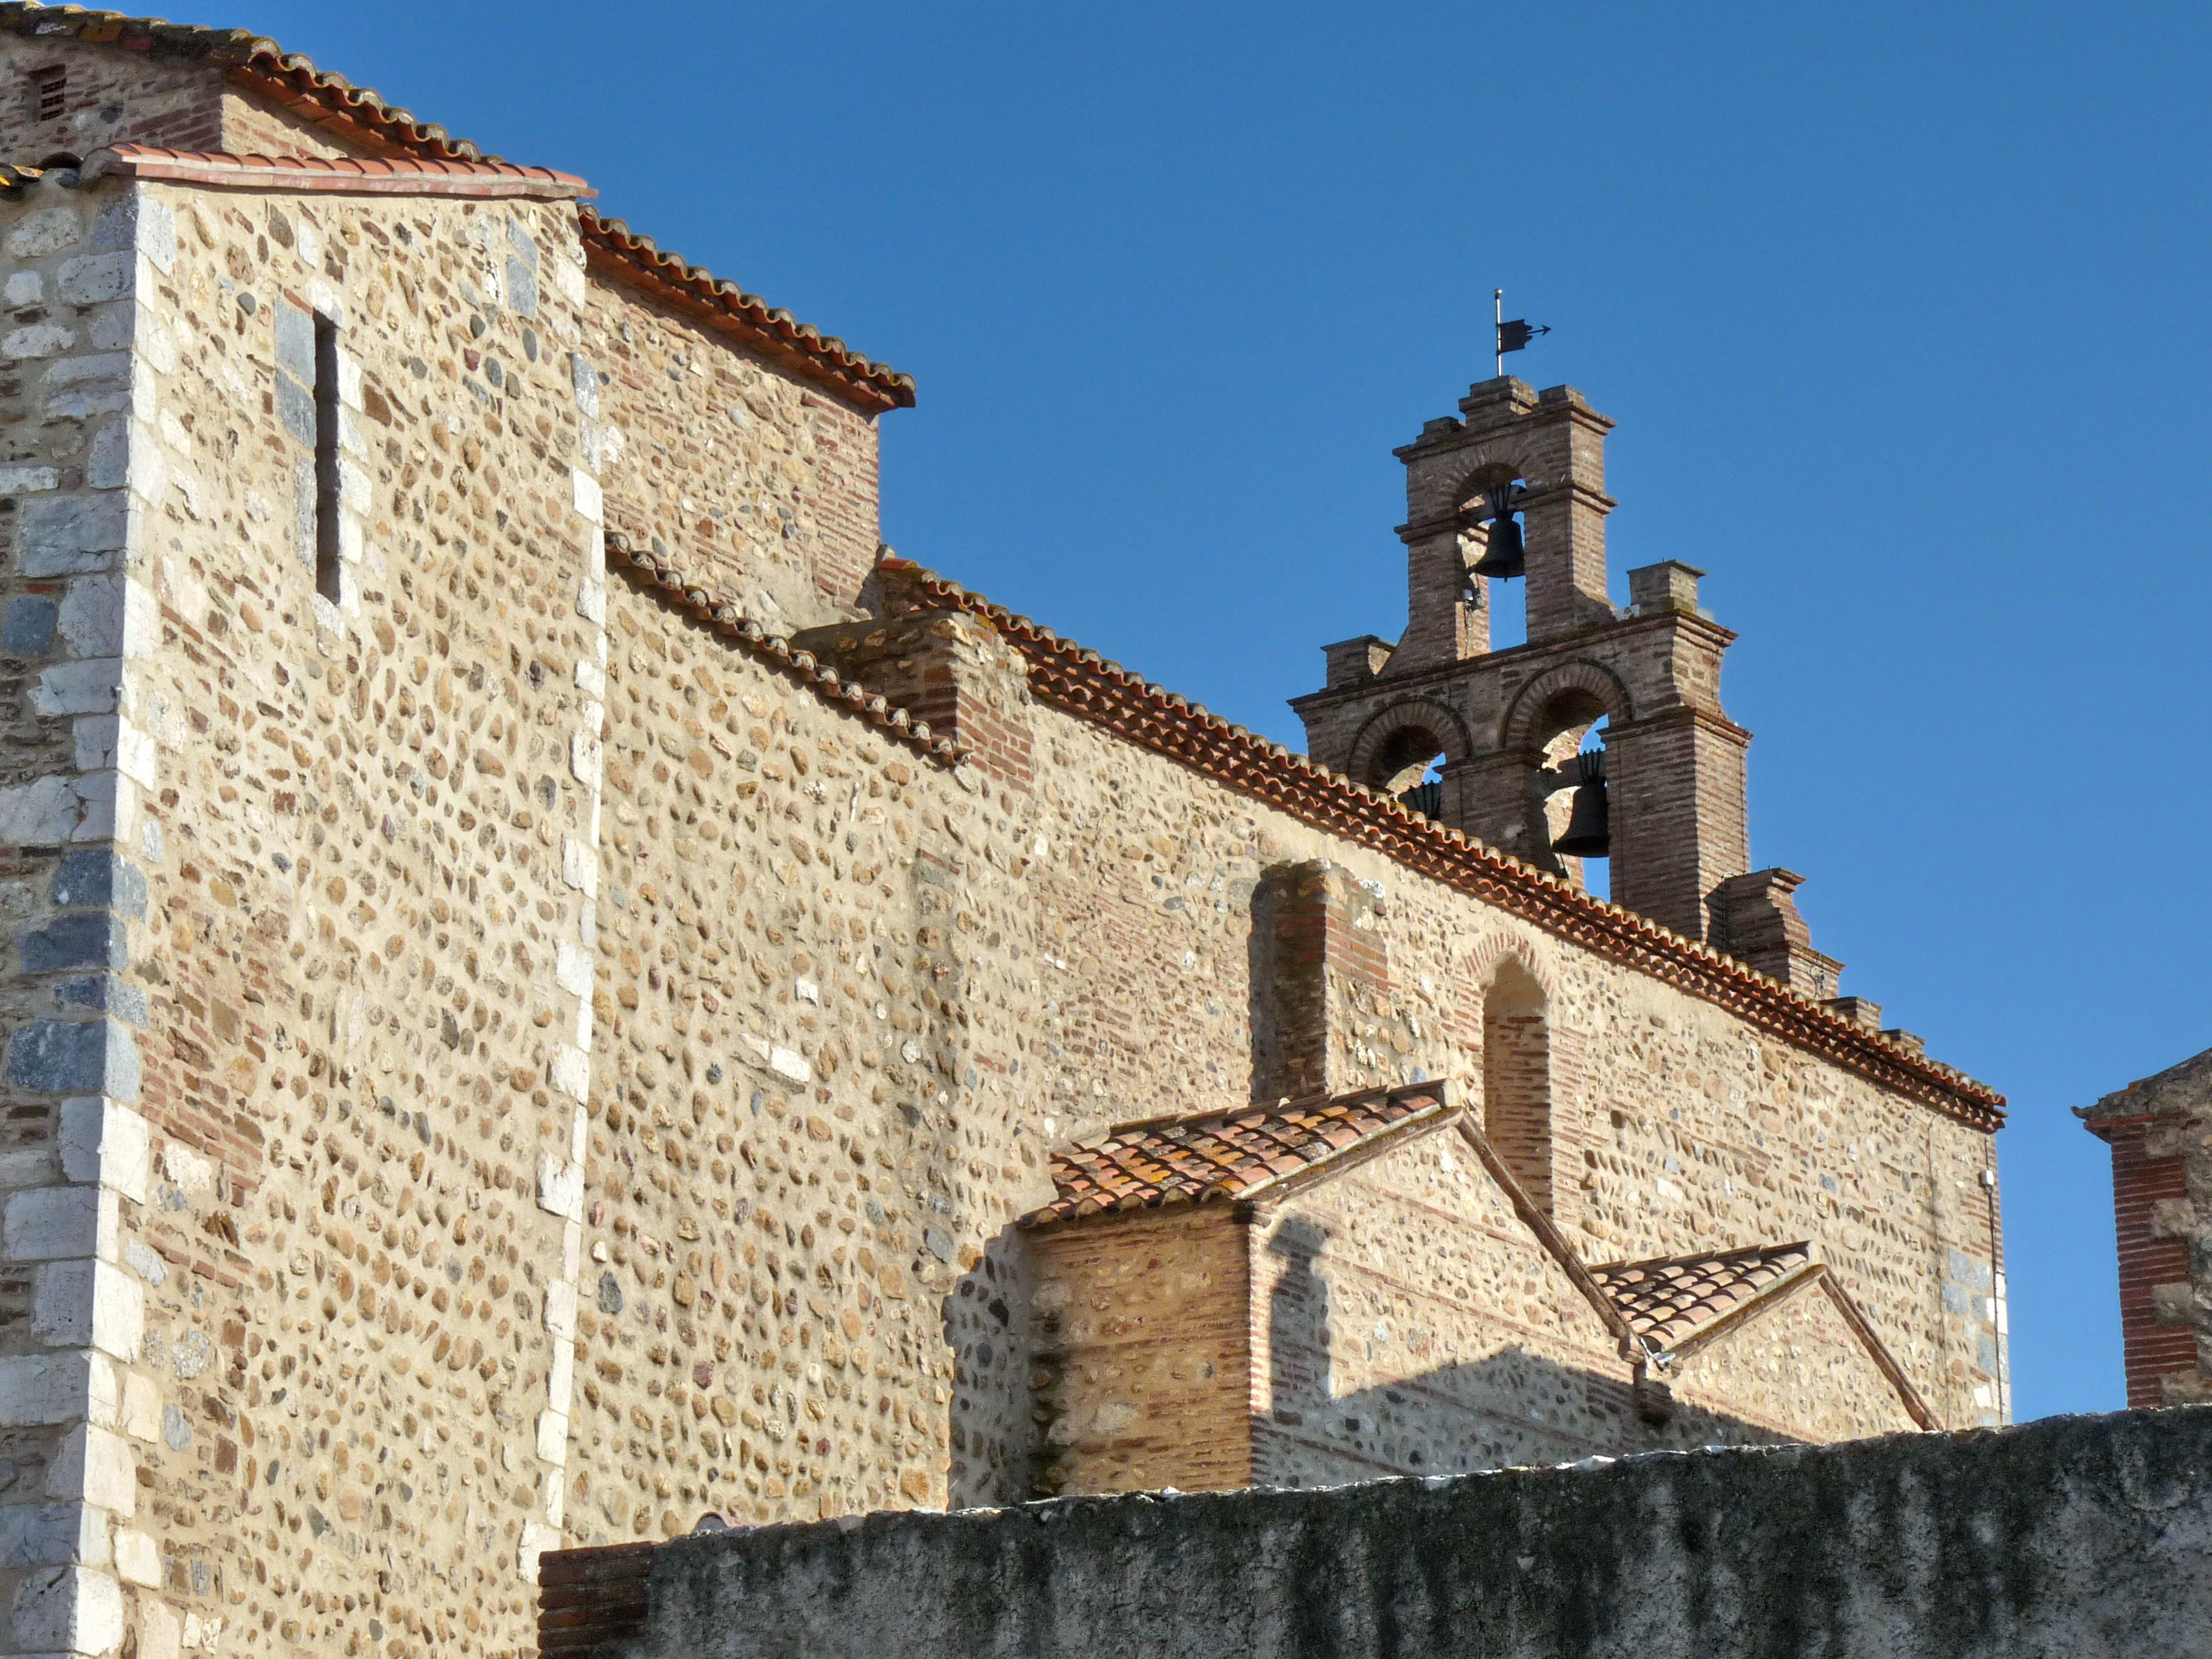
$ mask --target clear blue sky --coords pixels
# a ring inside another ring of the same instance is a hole
[[[582,172],[611,215],[919,378],[921,406],[884,422],[886,536],[902,550],[1285,741],[1301,736],[1282,700],[1319,684],[1321,641],[1403,625],[1400,444],[1487,373],[1490,289],[1558,331],[1513,365],[1538,385],[1571,381],[1612,416],[1613,569],[1676,556],[1708,569],[1706,603],[1743,636],[1729,664],[1728,708],[1753,731],[1753,861],[1797,869],[1816,945],[1850,964],[1844,984],[2013,1100],[2002,1152],[2019,1415],[2115,1407],[2122,1401],[2106,1157],[2066,1109],[2208,1046],[2206,539],[2210,15],[2199,6],[1171,6],[240,3],[170,14],[261,31],[504,155]]]

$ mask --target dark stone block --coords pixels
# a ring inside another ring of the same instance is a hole
[[[276,308],[274,322],[278,365],[304,386],[313,386],[316,375],[316,343],[314,322],[312,313],[280,300]]]
[[[100,975],[58,982],[55,988],[56,1000],[64,1006],[80,1006],[112,1014],[143,1030],[149,1024],[149,1010],[146,994],[141,988],[112,976]]]
[[[128,1030],[109,1019],[80,1023],[32,1021],[18,1028],[10,1038],[8,1051],[8,1077],[15,1086],[36,1092],[72,1095],[102,1094],[125,1103],[137,1098],[142,1070],[135,1040]]]
[[[538,303],[537,283],[534,272],[520,259],[510,257],[507,262],[507,297],[512,308],[520,316],[535,317]]]
[[[142,921],[147,914],[148,890],[145,874],[111,852],[102,850],[76,853],[65,859],[56,872],[52,893],[52,901],[58,908],[69,909],[108,907]]]
[[[23,972],[35,974],[72,969],[104,968],[118,972],[128,965],[127,933],[123,919],[109,911],[90,911],[61,916],[19,935],[16,942]]]
[[[276,401],[278,416],[289,434],[311,450],[316,443],[316,413],[312,393],[288,374],[281,373],[276,377]]]
[[[55,600],[40,596],[27,596],[11,599],[7,605],[4,624],[0,624],[0,649],[15,655],[42,655],[51,649],[57,623],[58,606]]]

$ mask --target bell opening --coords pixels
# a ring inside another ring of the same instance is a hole
[[[1466,532],[1462,544],[1470,562],[1468,567],[1471,587],[1474,578],[1481,578],[1486,591],[1481,596],[1487,608],[1487,649],[1495,652],[1527,642],[1525,593],[1499,583],[1516,581],[1526,574],[1526,532],[1518,505],[1525,487],[1517,480],[1494,476],[1473,492],[1464,508]]]
[[[1579,771],[1583,778],[1568,793],[1566,822],[1552,843],[1553,850],[1563,857],[1578,859],[1583,885],[1594,896],[1610,899],[1611,803],[1602,738],[1607,720],[1601,715],[1582,737],[1579,750],[1567,767]]]
[[[1419,779],[1402,787],[1397,792],[1397,799],[1408,808],[1433,820],[1442,818],[1443,798],[1442,768],[1447,757],[1438,752],[1423,767]]]

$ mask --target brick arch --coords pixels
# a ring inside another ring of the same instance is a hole
[[[1556,1220],[1573,1211],[1579,1139],[1560,1037],[1560,1004],[1553,978],[1523,941],[1507,935],[1493,935],[1479,942],[1466,959],[1462,1021],[1476,1049],[1470,1073],[1480,1079],[1480,1120],[1486,1137],[1537,1206]]]
[[[1468,468],[1458,479],[1454,487],[1453,495],[1455,504],[1463,506],[1470,502],[1480,494],[1500,483],[1528,480],[1529,476],[1520,459],[1512,455],[1491,454]]]
[[[1414,696],[1390,703],[1370,716],[1356,735],[1346,763],[1346,773],[1356,783],[1380,787],[1372,774],[1388,743],[1401,733],[1414,728],[1428,732],[1449,763],[1466,760],[1474,750],[1471,734],[1462,717],[1447,705],[1431,698]]]
[[[1615,675],[1595,662],[1577,659],[1553,667],[1522,686],[1509,708],[1500,727],[1500,749],[1505,752],[1528,757],[1553,734],[1537,735],[1538,722],[1563,696],[1580,693],[1594,700],[1614,725],[1634,719],[1633,705],[1625,684]]]
[[[1556,1000],[1559,992],[1551,968],[1540,961],[1526,940],[1511,933],[1496,933],[1478,938],[1462,959],[1458,974],[1462,984],[1479,988],[1488,981],[1498,964],[1510,957],[1540,986],[1548,1000]]]

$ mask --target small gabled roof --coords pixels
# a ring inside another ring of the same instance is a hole
[[[1444,1083],[1440,1081],[1283,1101],[1225,1112],[1155,1117],[1117,1125],[1088,1142],[1052,1152],[1055,1199],[1022,1220],[1027,1227],[1103,1214],[1255,1197],[1313,1173],[1340,1168],[1452,1117]]]
[[[1668,1369],[1709,1346],[1729,1340],[1749,1324],[1804,1292],[1823,1294],[1891,1387],[1908,1416],[1923,1430],[1939,1427],[1936,1419],[1867,1316],[1808,1241],[1599,1265],[1585,1271],[1630,1328],[1642,1362]]]
[[[1753,1300],[1764,1290],[1811,1266],[1813,1257],[1808,1242],[1779,1245],[1757,1245],[1724,1251],[1592,1266],[1589,1271],[1623,1316],[1632,1331],[1656,1348],[1671,1348],[1721,1317]]]

